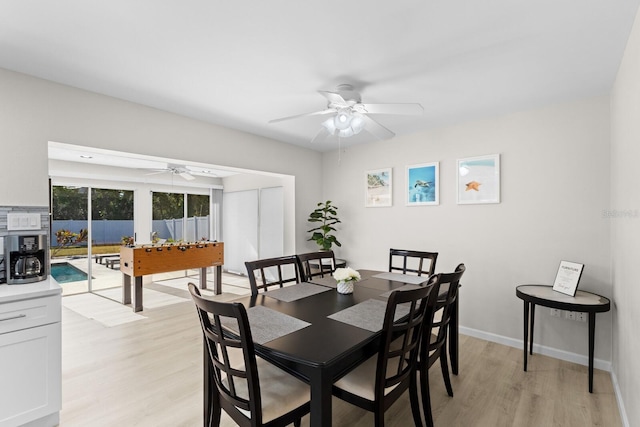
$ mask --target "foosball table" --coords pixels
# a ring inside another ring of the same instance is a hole
[[[224,262],[224,243],[202,241],[193,243],[176,243],[156,245],[123,246],[120,250],[120,269],[123,275],[123,287],[122,300],[123,304],[131,304],[134,312],[142,311],[143,307],[142,286],[143,276],[153,274],[192,269],[200,269],[199,285],[201,289],[207,289],[207,268],[215,266],[214,287],[214,292],[220,295],[222,280],[222,266]],[[132,277],[133,279],[133,293],[132,290]]]

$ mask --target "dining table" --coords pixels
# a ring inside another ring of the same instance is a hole
[[[387,299],[394,290],[412,289],[425,284],[428,278],[416,276],[370,270],[359,270],[362,279],[355,283],[353,294],[342,294],[337,292],[335,279],[328,275],[311,279],[310,281],[234,299],[246,307],[256,354],[309,384],[311,394],[310,427],[326,427],[332,425],[332,386],[334,382],[364,361],[378,352]],[[208,420],[214,400],[208,394],[216,391],[211,374],[213,368],[209,357],[205,353],[204,387],[205,395],[204,420]]]

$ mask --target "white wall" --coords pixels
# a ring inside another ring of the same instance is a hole
[[[614,328],[613,367],[614,377],[618,384],[621,401],[626,403],[624,410],[627,416],[626,425],[633,426],[640,425],[640,370],[640,309],[640,287],[638,283],[638,262],[640,251],[640,192],[637,187],[638,161],[640,154],[640,11],[636,18],[617,77],[612,93],[611,101],[612,141],[611,170],[611,209],[618,213],[610,219],[612,234],[612,277],[614,302],[613,321]]]
[[[187,118],[155,109],[0,69],[0,147],[2,160],[0,171],[0,205],[48,206],[47,142],[52,141],[218,165],[285,174],[295,177],[295,245],[303,249],[307,243],[304,235],[307,215],[315,205],[321,190],[321,155],[314,151]]]
[[[560,260],[577,261],[586,265],[579,288],[611,297],[609,235],[609,222],[602,218],[602,212],[609,207],[609,109],[608,96],[454,126],[351,148],[342,152],[339,161],[337,152],[326,153],[323,163],[324,199],[330,199],[338,206],[342,223],[337,235],[342,244],[340,254],[355,268],[385,269],[388,263],[388,251],[391,247],[439,252],[437,271],[452,271],[458,263],[464,262],[467,267],[461,292],[461,324],[467,332],[482,331],[479,335],[495,334],[515,346],[523,336],[523,303],[514,295],[517,284],[535,283],[552,284]],[[501,153],[502,203],[489,205],[456,205],[456,158]],[[539,309],[536,320],[535,343],[573,354],[584,364],[587,359],[587,324],[549,316],[549,310]],[[434,161],[440,161],[440,206],[405,207],[405,166]],[[393,167],[393,207],[364,208],[365,170]],[[598,315],[595,356],[599,366],[607,368],[611,357],[611,313]]]

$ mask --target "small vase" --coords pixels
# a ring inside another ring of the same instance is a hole
[[[337,284],[337,292],[338,292],[342,294],[349,294],[353,293],[354,287],[353,281],[338,281]]]

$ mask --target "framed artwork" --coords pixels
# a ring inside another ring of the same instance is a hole
[[[365,207],[379,207],[392,206],[392,168],[384,168],[386,169],[371,170],[366,172],[366,180]]]
[[[407,206],[414,206],[435,205],[439,205],[439,162],[407,166],[406,169],[406,194]]]
[[[584,265],[582,264],[566,261],[561,261],[553,286],[553,290],[570,296],[574,297],[583,271]]]
[[[475,204],[500,203],[500,154],[466,158],[457,160],[457,204]]]

